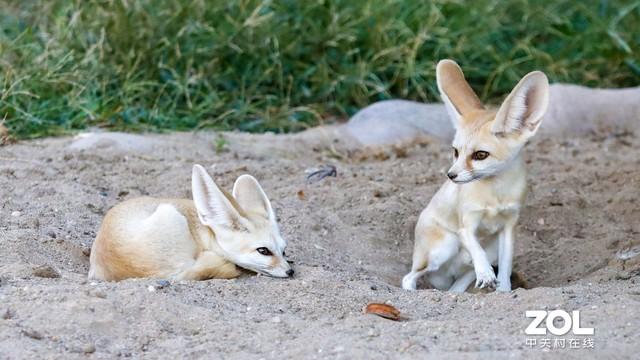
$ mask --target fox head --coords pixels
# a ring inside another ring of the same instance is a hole
[[[467,82],[460,67],[453,60],[443,60],[438,63],[436,70],[438,88],[449,115],[456,131],[453,142],[454,163],[446,174],[453,182],[461,184],[494,175],[506,168],[518,157],[527,140],[535,134],[539,127],[548,104],[549,85],[546,75],[539,71],[531,72],[522,78],[497,110],[487,110]]]
[[[226,258],[230,261],[243,268],[274,277],[289,277],[293,276],[294,271],[285,258],[286,241],[281,237],[275,214],[268,198],[256,179],[249,175],[242,175],[235,182],[232,196],[218,186],[201,165],[194,165],[192,175],[192,188],[193,198],[200,222],[211,229]]]

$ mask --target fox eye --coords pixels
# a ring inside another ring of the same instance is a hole
[[[458,150],[455,148],[453,148],[454,152],[454,158],[456,158],[456,160],[459,156]]]
[[[286,251],[285,252],[284,249],[282,254],[284,258],[286,255]]]
[[[268,248],[264,247],[261,247],[256,249],[261,255],[267,256],[271,256],[273,255],[271,251]]]
[[[472,159],[480,161],[486,159],[489,155],[489,153],[485,151],[477,151],[472,154]]]

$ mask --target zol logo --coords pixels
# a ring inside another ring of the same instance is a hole
[[[572,311],[571,315],[563,310],[554,310],[550,311],[542,310],[530,310],[525,312],[525,316],[528,318],[533,318],[530,324],[525,330],[525,334],[530,335],[547,335],[547,330],[552,334],[558,336],[564,335],[568,333],[570,329],[574,335],[594,335],[594,328],[584,328],[580,326],[580,315],[579,311]],[[559,318],[563,320],[562,326],[558,327],[554,324],[554,321]],[[539,327],[544,321],[545,323],[545,327]]]

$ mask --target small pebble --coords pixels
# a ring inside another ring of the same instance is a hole
[[[156,288],[154,286],[150,285],[147,288],[147,290],[150,292],[155,292],[156,290]]]
[[[33,269],[32,274],[37,277],[46,278],[59,278],[60,276],[59,272],[55,269],[49,265],[43,265]]]
[[[83,351],[86,354],[90,354],[95,352],[96,350],[95,345],[93,344],[88,344],[84,346]]]
[[[2,315],[2,319],[4,320],[8,320],[13,318],[14,314],[13,313],[10,309],[6,309],[3,313]]]
[[[167,280],[166,280],[162,279],[164,280],[159,280],[156,282],[157,286],[155,287],[158,289],[162,289],[166,287],[170,286],[170,282]]]
[[[91,294],[96,297],[104,299],[107,298],[107,294],[103,291],[99,290],[96,290],[91,293]]]
[[[42,340],[43,338],[42,334],[35,330],[29,330],[25,329],[21,331],[24,335],[30,338],[37,340]]]
[[[545,224],[545,220],[543,218],[539,218],[537,221],[537,222],[539,225],[543,225]]]
[[[11,214],[12,217],[17,217],[21,216],[21,212],[19,211],[13,211]]]

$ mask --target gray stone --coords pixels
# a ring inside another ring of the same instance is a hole
[[[109,150],[119,152],[124,152],[128,153],[133,152],[141,153],[150,152],[153,148],[155,142],[150,138],[139,135],[114,132],[87,132],[76,136],[68,147],[68,149],[76,151],[89,151],[96,150],[100,151]]]
[[[540,129],[540,133],[549,136],[579,135],[602,129],[611,131],[632,130],[638,129],[640,124],[640,87],[621,89],[594,89],[576,85],[562,84],[552,84],[550,88],[550,101],[548,109]],[[341,130],[365,146],[380,146],[415,141],[425,136],[432,136],[449,142],[454,134],[454,130],[443,104],[427,104],[403,100],[385,100],[370,105],[357,112]]]

